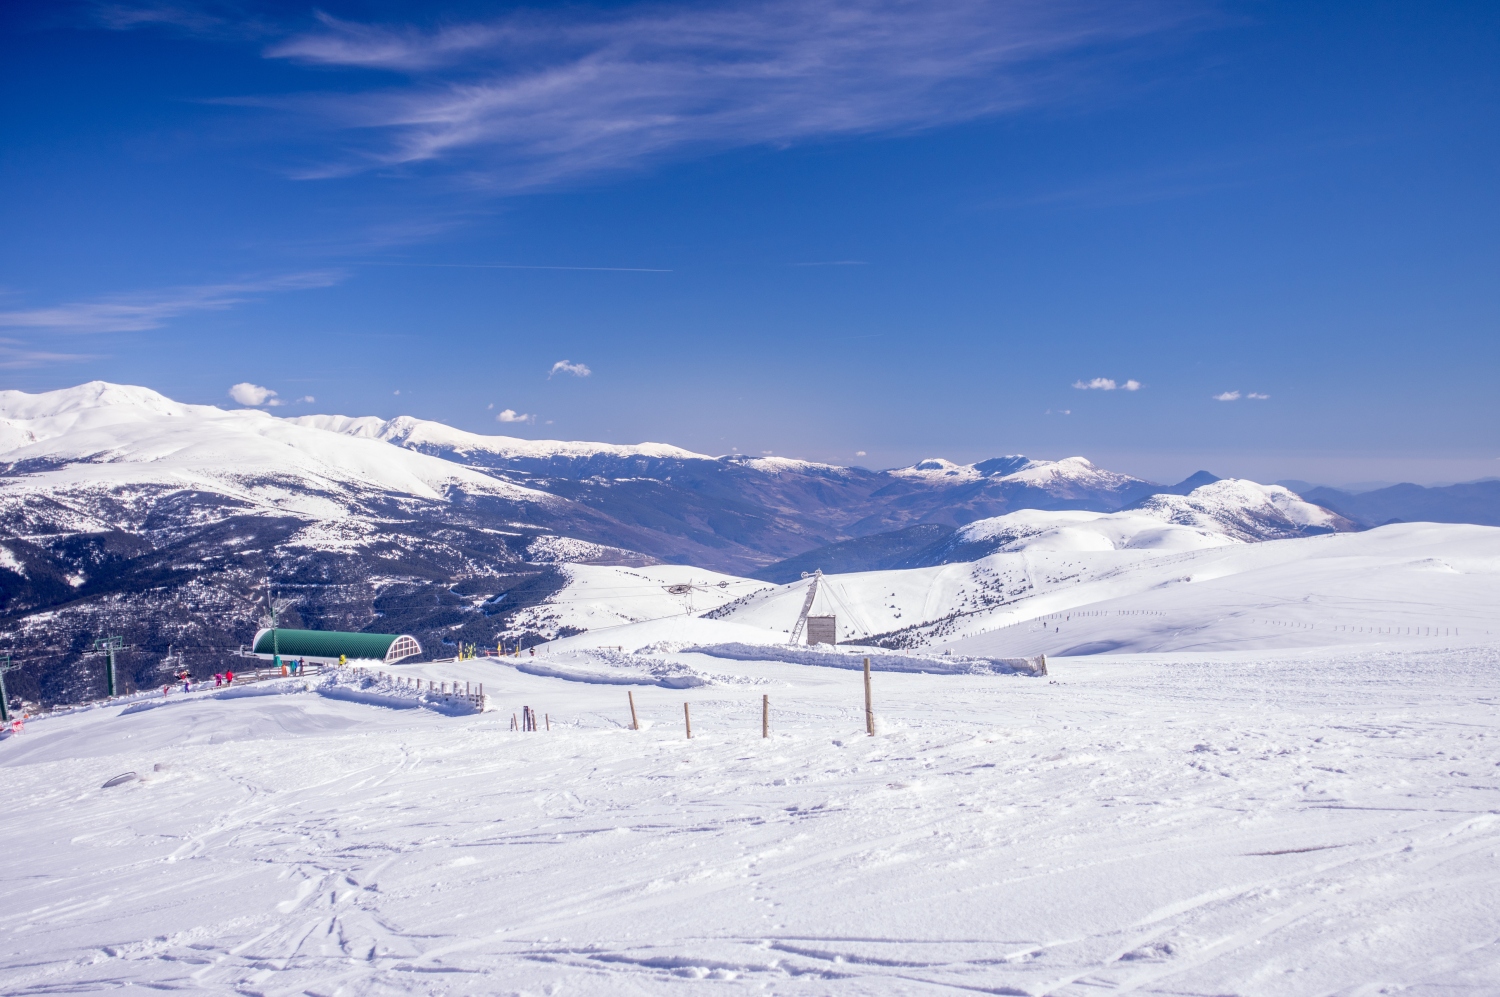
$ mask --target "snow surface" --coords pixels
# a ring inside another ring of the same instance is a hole
[[[909,480],[937,485],[948,485],[985,479],[1022,484],[1037,488],[1065,492],[1073,488],[1111,489],[1142,480],[1131,476],[1098,468],[1085,458],[1078,456],[1052,461],[1018,458],[1013,456],[984,462],[979,465],[960,465],[942,458],[929,458],[909,467],[891,470],[888,474]],[[1004,474],[986,473],[982,465],[994,463],[1015,464],[1016,469]]]
[[[1105,992],[1267,995],[1492,994],[1500,974],[1500,730],[1500,652],[1440,643],[1412,652],[1336,649],[1313,652],[1050,659],[1051,678],[880,673],[875,681],[878,736],[865,737],[859,673],[778,662],[735,662],[741,680],[686,689],[632,688],[642,730],[632,730],[625,688],[526,674],[499,660],[460,663],[483,674],[497,712],[460,717],[332,699],[312,691],[183,700],[126,715],[120,706],[36,721],[0,746],[9,803],[0,836],[10,860],[0,867],[0,993],[84,993],[126,986],[255,994],[1085,994]],[[508,728],[524,704],[552,729],[522,734]],[[665,658],[724,672],[726,661],[678,652]],[[770,696],[772,738],[760,738],[761,696]],[[683,736],[683,701],[691,706],[694,739]]]
[[[713,460],[711,457],[666,444],[646,443],[630,445],[527,439],[469,433],[437,422],[406,416],[385,420],[374,417],[352,417],[333,415],[311,415],[289,419],[295,424],[359,438],[372,439],[412,448],[426,446],[450,450],[463,455],[486,453],[504,457],[586,457],[605,455],[624,457],[637,456],[686,460]]]
[[[1023,510],[973,522],[959,529],[947,543],[952,548],[994,541],[997,551],[1014,552],[1026,550],[1076,551],[1142,549],[1163,550],[1190,550],[1300,535],[1311,529],[1331,531],[1348,528],[1349,524],[1327,510],[1307,502],[1285,488],[1238,479],[1223,479],[1197,488],[1185,496],[1164,494],[1151,496],[1134,509],[1113,513],[1072,510]]]
[[[354,493],[392,493],[428,501],[445,501],[452,489],[550,505],[560,501],[547,493],[526,489],[436,457],[301,425],[256,410],[180,404],[146,388],[94,382],[41,394],[0,391],[0,460],[13,463],[32,462],[41,469],[4,481],[4,495],[17,502],[29,495],[56,496],[71,489],[108,489],[124,486],[158,485],[200,489],[237,498],[252,505],[315,519],[337,518],[347,512],[339,496]]]
[[[562,589],[542,604],[522,611],[509,621],[512,631],[555,634],[562,628],[583,629],[595,634],[628,624],[700,614],[756,591],[772,589],[767,583],[688,566],[662,565],[640,567],[564,564],[557,567],[566,580]]]
[[[1242,479],[1221,479],[1194,489],[1186,496],[1159,494],[1151,496],[1140,504],[1140,511],[1168,522],[1211,530],[1219,530],[1230,536],[1249,542],[1264,539],[1266,528],[1299,529],[1313,528],[1332,531],[1351,528],[1352,524],[1328,510],[1307,501],[1283,486],[1262,484]]]
[[[1500,637],[1494,607],[1500,604],[1500,528],[1449,524],[1395,524],[1369,531],[1184,550],[1158,548],[1025,550],[929,568],[824,575],[811,612],[836,615],[841,641],[900,631],[901,647],[950,647],[954,652],[1006,656],[1124,651],[1265,649],[1392,642],[1401,646],[1455,633],[1480,642]],[[786,636],[795,621],[810,582],[806,579],[754,593],[714,613],[716,618]]]

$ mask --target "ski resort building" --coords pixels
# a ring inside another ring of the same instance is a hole
[[[254,655],[268,659],[278,654],[283,658],[301,658],[316,663],[337,663],[341,656],[348,660],[378,660],[388,665],[423,652],[416,639],[408,635],[375,634],[369,633],[262,628],[257,633],[251,649]]]

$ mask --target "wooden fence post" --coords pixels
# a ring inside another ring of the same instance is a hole
[[[871,690],[870,667],[870,660],[867,656],[863,662],[865,702],[865,709],[868,735],[873,736],[875,732]]]
[[[633,700],[633,692],[627,689],[627,694],[629,699],[633,730],[639,730],[638,721],[635,706]]]
[[[768,694],[763,694],[762,727],[762,734],[763,738],[768,738],[769,708],[769,699]]]
[[[692,733],[689,709],[689,705],[686,701],[684,704],[684,711],[686,730],[686,735],[688,739],[692,739]]]

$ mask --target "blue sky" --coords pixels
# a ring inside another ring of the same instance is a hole
[[[0,40],[0,384],[34,392],[97,378],[148,385],[180,400],[234,406],[231,386],[281,413],[412,414],[479,432],[550,438],[669,442],[712,454],[737,450],[884,467],[937,455],[964,462],[1003,453],[1072,456],[1165,481],[1201,468],[1260,479],[1457,481],[1500,473],[1500,328],[1500,7],[1482,3],[903,2],[577,5],[165,2],[5,5]]]

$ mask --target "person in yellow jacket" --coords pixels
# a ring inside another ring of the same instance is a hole
[[[342,667],[346,665],[346,656],[341,653],[339,657],[339,666]]]

